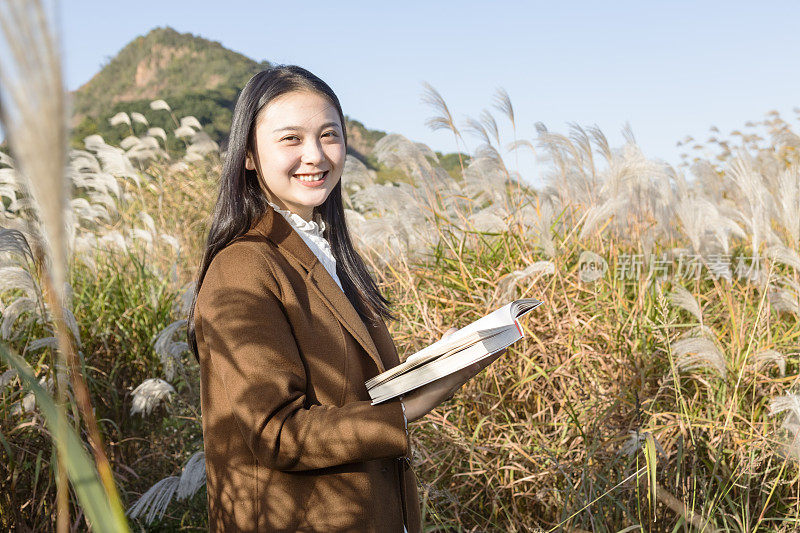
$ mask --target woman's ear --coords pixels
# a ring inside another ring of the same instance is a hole
[[[245,161],[245,168],[248,170],[255,170],[255,164],[254,166],[253,160],[249,153],[247,153]]]

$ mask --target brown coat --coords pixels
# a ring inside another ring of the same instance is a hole
[[[420,510],[414,474],[405,458],[410,451],[399,400],[371,406],[364,381],[400,362],[392,338],[381,318],[366,326],[337,284],[300,237],[282,216],[270,209],[249,231],[218,253],[210,265],[196,300],[195,323],[201,372],[202,396],[201,404],[206,462],[210,531],[359,531],[402,532],[405,519],[409,533],[420,531]]]

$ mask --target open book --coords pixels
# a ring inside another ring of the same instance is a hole
[[[457,371],[483,359],[507,347],[525,336],[517,320],[543,303],[535,299],[528,298],[514,301],[502,307],[448,336],[432,344],[410,356],[402,363],[366,381],[365,384],[374,405],[393,398]]]

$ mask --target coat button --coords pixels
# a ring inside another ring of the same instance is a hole
[[[388,472],[388,468],[386,467],[382,467],[381,470],[382,473],[386,473]]]

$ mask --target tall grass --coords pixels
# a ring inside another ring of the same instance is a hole
[[[524,140],[509,96],[501,90],[495,98],[499,119],[487,111],[459,126],[440,94],[428,86],[425,100],[435,107],[430,126],[475,136],[480,143],[456,179],[441,168],[433,150],[398,135],[385,136],[375,147],[375,158],[396,176],[395,183],[379,183],[368,169],[350,159],[345,176],[349,225],[401,319],[389,325],[401,354],[410,354],[440,337],[451,325],[463,325],[515,297],[534,296],[547,302],[524,322],[527,338],[427,417],[411,427],[415,462],[427,530],[556,531],[793,531],[800,520],[797,484],[800,422],[800,273],[800,139],[790,124],[773,114],[726,139],[720,134],[687,153],[678,168],[644,156],[629,130],[623,147],[611,147],[601,130],[572,125],[564,135],[537,124],[536,137]],[[86,527],[86,504],[76,489],[58,492],[58,442],[102,442],[112,476],[131,519],[145,531],[205,530],[198,368],[179,335],[214,196],[221,155],[194,118],[173,116],[174,131],[151,131],[112,147],[98,136],[87,137],[84,149],[67,153],[63,224],[64,241],[64,320],[53,320],[46,282],[50,263],[40,254],[49,222],[40,218],[41,205],[25,186],[25,158],[0,154],[0,213],[5,231],[0,238],[0,328],[6,345],[23,356],[31,371],[0,370],[0,527],[54,529],[59,500],[73,530]],[[89,429],[61,439],[44,420],[65,418],[75,430],[87,421],[72,387],[60,387],[53,355],[67,331],[73,338],[76,361],[71,374],[86,382],[98,437]],[[511,165],[519,148],[536,151],[546,182],[534,188]],[[169,134],[186,140],[187,154],[178,161],[161,147]],[[145,115],[124,114],[111,119],[122,129],[149,120]],[[151,111],[173,113],[166,101],[155,100]]]
[[[124,140],[125,149],[106,145],[97,135],[86,139],[86,150],[71,152],[66,168],[66,112],[56,34],[46,9],[40,2],[11,1],[0,7],[3,59],[0,63],[0,116],[13,156],[2,154],[2,255],[2,336],[8,343],[0,348],[0,357],[9,368],[3,373],[0,442],[7,461],[0,524],[10,529],[55,529],[65,531],[88,527],[101,531],[126,531],[128,527],[116,482],[136,472],[127,467],[132,440],[125,423],[118,416],[121,404],[130,402],[126,380],[153,370],[142,347],[153,349],[152,331],[165,328],[163,317],[174,312],[180,260],[180,241],[167,233],[158,233],[153,217],[143,210],[136,212],[139,228],[130,224],[130,209],[148,197],[141,189],[141,172],[153,159],[170,159],[151,135]],[[182,117],[180,136],[188,137],[186,160],[206,163],[205,153],[217,150],[194,117]],[[174,343],[162,338],[155,346],[161,367],[169,366],[169,378],[175,378],[175,366],[186,376]],[[164,397],[148,398],[147,380],[132,393],[134,404],[144,402],[150,412]],[[171,252],[157,256],[171,261],[169,272],[154,258],[165,242]],[[185,162],[170,169],[192,172]],[[135,195],[124,180],[131,180],[137,187]],[[174,226],[191,230],[185,219]],[[189,419],[196,420],[196,410],[188,409]],[[75,286],[83,290],[73,299]],[[148,182],[150,190],[158,192],[158,187]],[[88,328],[92,337],[82,342]],[[99,417],[107,408],[111,417]]]

